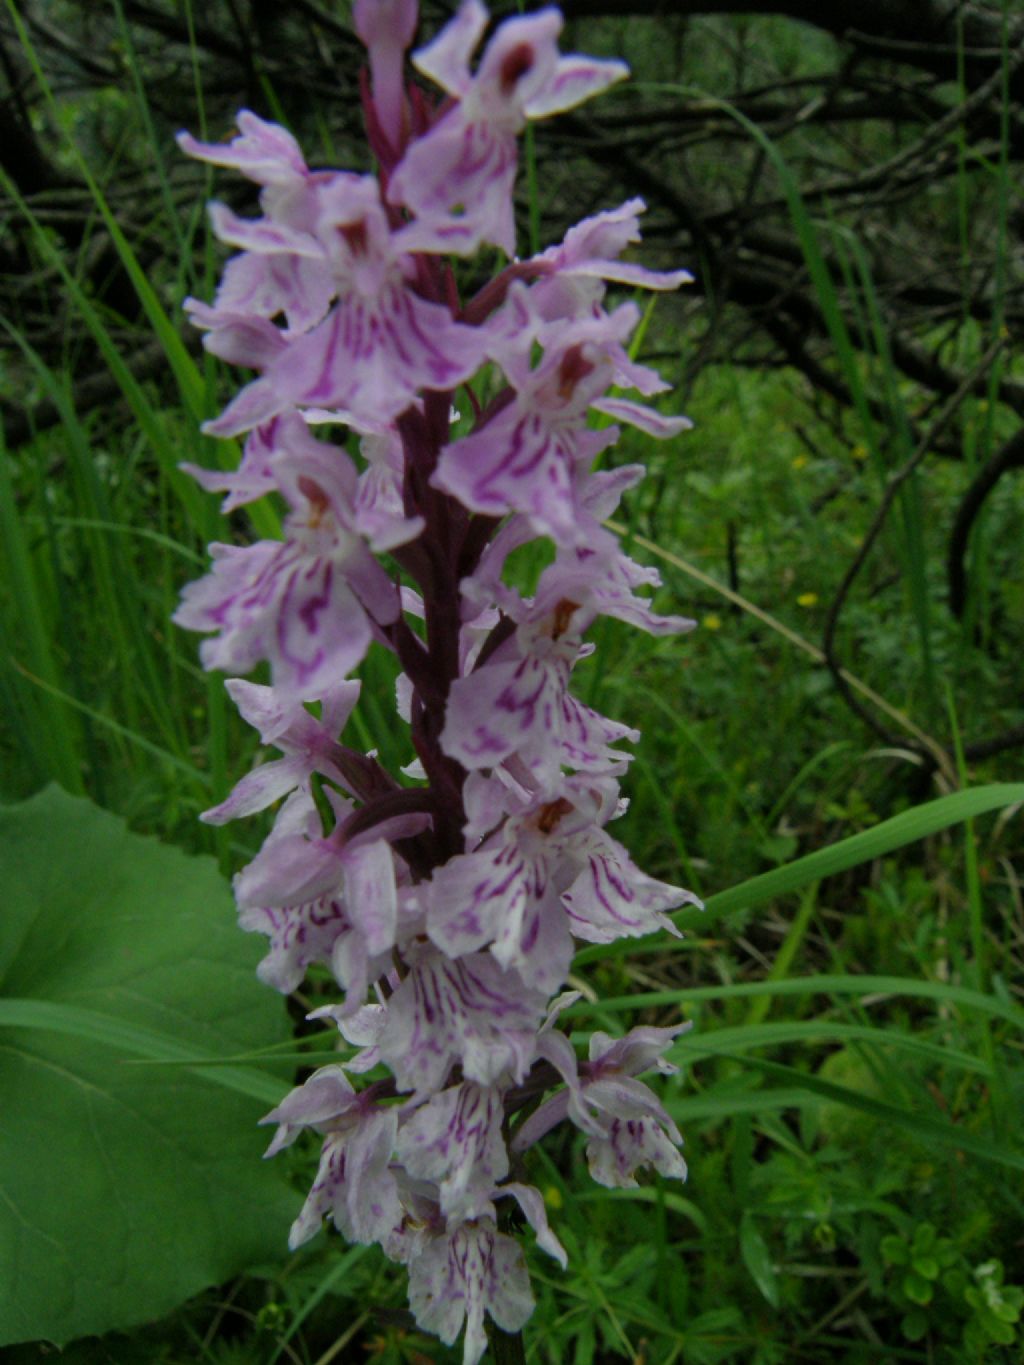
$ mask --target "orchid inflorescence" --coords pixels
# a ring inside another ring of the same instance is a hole
[[[232,510],[274,492],[287,503],[282,539],[212,547],[212,572],[186,588],[176,622],[204,633],[203,664],[236,675],[269,665],[269,687],[233,677],[226,684],[243,717],[283,756],[255,768],[204,820],[217,824],[282,803],[261,851],[234,881],[242,926],[270,937],[260,978],[291,993],[313,964],[326,964],[345,996],[314,1014],[331,1020],[354,1055],[317,1071],[266,1117],[278,1125],[269,1155],[311,1128],[324,1138],[318,1174],[289,1240],[297,1248],[330,1216],[342,1234],[408,1265],[410,1304],[419,1324],[451,1344],[466,1323],[464,1362],[476,1363],[485,1349],[484,1314],[514,1333],[534,1306],[521,1246],[498,1227],[497,1200],[516,1200],[543,1249],[566,1264],[537,1188],[510,1178],[511,1162],[565,1118],[585,1133],[591,1174],[604,1186],[632,1186],[641,1166],[683,1178],[679,1131],[639,1072],[676,1070],[663,1055],[683,1027],[637,1027],[620,1040],[595,1032],[582,1062],[557,1020],[579,993],[564,992],[575,940],[600,944],[676,927],[665,912],[697,898],[641,872],[605,827],[625,810],[618,783],[639,733],[584,706],[568,689],[589,625],[606,615],[659,635],[689,629],[691,621],[656,615],[638,589],[658,584],[657,574],[631,561],[604,523],[643,468],[593,469],[623,420],[653,437],[672,437],[689,424],[609,390],[661,393],[668,385],[624,349],[640,318],[635,302],[605,308],[606,285],[673,290],[688,274],[655,272],[619,258],[638,237],[639,199],[584,220],[542,254],[516,259],[512,193],[525,122],[571,108],[627,75],[623,63],[558,54],[561,14],[552,8],[500,24],[472,69],[489,17],[479,0],[469,0],[412,64],[446,93],[437,107],[404,73],[418,19],[416,0],[354,0],[354,24],[370,55],[362,96],[377,176],[310,169],[291,134],[245,110],[230,143],[178,139],[190,156],[238,170],[260,187],[261,218],[245,219],[218,202],[210,210],[215,235],[235,249],[212,306],[190,298],[185,306],[214,354],[257,373],[206,431],[246,439],[241,465],[231,474],[188,468]],[[400,776],[339,738],[362,687],[349,678],[373,643],[394,653],[400,668],[396,710],[412,741]],[[463,300],[451,258],[471,255],[497,246],[510,262]],[[528,597],[507,582],[510,555],[538,538],[554,546]],[[453,398],[473,411],[453,436]],[[346,427],[348,447],[316,433]]]

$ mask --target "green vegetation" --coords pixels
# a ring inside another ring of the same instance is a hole
[[[690,1183],[608,1192],[589,1181],[580,1139],[557,1131],[530,1165],[571,1261],[565,1275],[532,1257],[539,1307],[527,1330],[528,1359],[547,1365],[821,1362],[1015,1362],[1024,1342],[1020,1231],[1024,1214],[1024,901],[1019,750],[965,761],[957,734],[990,735],[1022,723],[1018,667],[1024,635],[1020,492],[1000,485],[973,533],[968,605],[960,620],[947,611],[943,558],[962,467],[950,459],[916,467],[903,483],[844,612],[837,638],[849,688],[890,737],[879,740],[844,703],[819,649],[829,604],[872,523],[885,488],[938,416],[887,359],[868,257],[821,203],[807,205],[777,146],[742,116],[733,127],[773,162],[834,348],[828,364],[855,397],[838,416],[793,368],[702,362],[682,303],[659,301],[643,343],[669,380],[681,381],[696,430],[661,449],[631,434],[612,458],[648,463],[649,479],[626,503],[633,554],[663,572],[659,606],[697,618],[693,635],[656,641],[603,621],[594,660],[581,666],[586,702],[644,731],[626,787],[632,807],[617,832],[646,871],[698,890],[709,909],[684,914],[687,938],[581,952],[574,981],[585,995],[572,1012],[579,1042],[593,1029],[694,1020],[671,1054],[683,1069],[660,1090],[685,1135]],[[229,449],[196,433],[229,391],[219,364],[194,350],[178,305],[208,275],[195,176],[185,185],[143,86],[81,110],[37,68],[39,122],[64,131],[61,165],[89,182],[94,213],[141,305],[133,320],[95,296],[88,235],[74,251],[9,181],[3,188],[44,276],[61,276],[73,347],[85,347],[114,382],[109,403],[78,412],[70,369],[41,354],[25,317],[5,322],[6,397],[57,406],[61,421],[0,452],[0,796],[18,802],[52,781],[181,850],[214,855],[227,875],[259,846],[253,823],[214,830],[196,821],[255,760],[254,739],[169,616],[210,541],[273,533],[273,510],[224,517],[176,466],[231,460]],[[242,1365],[417,1364],[458,1358],[409,1326],[404,1287],[377,1253],[326,1235],[289,1257],[285,1214],[276,1250],[228,1283],[210,1287],[153,1324],[67,1346],[64,1365]],[[333,1040],[301,1024],[270,1068],[250,1030],[223,1043],[240,1073],[209,1092],[264,1084],[323,1057]],[[973,471],[1016,429],[996,390],[958,398],[946,425]],[[156,267],[140,265],[137,242],[118,229],[123,195],[111,142],[133,158],[151,146],[160,188],[144,211],[144,241],[165,244]],[[386,661],[370,659],[356,735],[396,765],[412,758],[388,724],[392,680]],[[129,1054],[178,1077],[179,1062],[150,1038],[102,1038],[72,1013],[56,1024],[114,1067]],[[1019,362],[991,347],[999,318],[967,323],[957,336],[964,370],[1021,378]],[[856,283],[866,346],[852,344],[836,296],[844,275]],[[303,1146],[279,1158],[300,1205],[315,1159]],[[1001,221],[1012,191],[997,146],[986,171]],[[163,366],[136,379],[128,360],[146,345],[162,347]],[[800,68],[791,28],[774,32],[779,67]],[[44,1022],[0,1011],[4,1042]],[[11,1365],[43,1360],[44,1346],[11,1347]],[[297,1021],[316,1004],[315,986],[292,1013]],[[33,64],[32,34],[21,28],[22,60]],[[252,963],[252,944],[238,934],[238,963]],[[650,79],[674,79],[668,53]],[[944,192],[966,195],[966,169]],[[872,415],[882,394],[892,427]]]

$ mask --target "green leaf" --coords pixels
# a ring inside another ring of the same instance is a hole
[[[745,1265],[756,1285],[764,1297],[773,1308],[779,1307],[779,1290],[777,1277],[770,1252],[753,1216],[747,1211],[741,1219],[739,1233],[740,1250]]]
[[[901,1330],[904,1338],[912,1342],[922,1341],[928,1330],[928,1316],[919,1310],[915,1310],[905,1315],[901,1323]]]
[[[929,1304],[933,1296],[933,1286],[925,1279],[912,1270],[902,1281],[902,1289],[907,1298],[916,1304],[923,1306]]]
[[[137,1065],[129,1060],[144,1055],[206,1061],[272,1043],[285,1033],[283,1003],[253,978],[260,945],[238,932],[227,888],[209,858],[198,859],[129,832],[122,821],[53,786],[20,806],[0,807],[0,876],[5,893],[0,938],[0,1244],[0,1345],[43,1338],[62,1345],[74,1337],[128,1327],[160,1316],[205,1287],[282,1253],[295,1202],[275,1168],[259,1161],[266,1137],[254,1126],[284,1084],[256,1070]]]

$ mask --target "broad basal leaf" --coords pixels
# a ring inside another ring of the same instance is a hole
[[[274,1042],[285,1033],[283,1005],[252,974],[262,946],[237,930],[229,892],[213,863],[130,833],[122,821],[53,787],[20,805],[0,808],[0,994],[10,1005],[0,1023],[0,1345],[41,1338],[59,1342],[157,1318],[194,1293],[257,1262],[282,1254],[295,1202],[276,1171],[259,1160],[267,1135],[254,1127],[267,1105],[184,1066],[138,1063],[138,1048],[117,1045],[118,1032],[177,1040],[185,1052],[226,1057]],[[77,1034],[67,1024],[77,1012],[109,1023]]]

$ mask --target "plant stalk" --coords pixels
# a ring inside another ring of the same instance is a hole
[[[486,1323],[486,1328],[495,1365],[525,1365],[525,1352],[522,1331],[511,1334],[504,1332],[488,1319]]]

